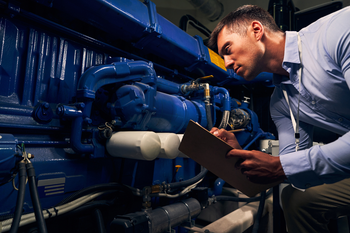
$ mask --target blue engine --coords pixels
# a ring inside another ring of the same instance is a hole
[[[19,222],[19,232],[30,232],[37,227],[43,233],[39,215],[42,211],[49,232],[169,232],[174,229],[179,232],[186,232],[180,225],[189,224],[200,213],[217,177],[202,170],[201,166],[176,150],[189,120],[194,120],[209,130],[214,126],[238,131],[236,135],[242,147],[247,149],[263,138],[273,138],[272,134],[264,132],[260,127],[257,114],[250,109],[247,101],[234,99],[235,93],[224,87],[248,84],[243,79],[224,67],[222,59],[214,52],[207,48],[200,37],[192,37],[159,15],[154,4],[150,1],[129,0],[61,1],[46,0],[28,1],[1,1],[0,6],[0,128],[0,208],[1,232],[9,231],[16,217],[20,193],[24,193],[21,209],[22,218]],[[271,85],[271,74],[262,73],[255,81],[262,85]],[[202,179],[197,189],[182,194],[184,188]],[[23,169],[27,169],[28,177],[24,180]],[[35,194],[40,201],[33,200]]]

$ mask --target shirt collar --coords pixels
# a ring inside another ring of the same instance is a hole
[[[293,31],[286,31],[286,38],[284,56],[282,66],[286,71],[290,73],[290,69],[292,64],[300,64],[300,60],[298,48],[298,39],[297,32]]]

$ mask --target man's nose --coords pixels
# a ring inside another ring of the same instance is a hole
[[[227,69],[233,69],[233,67],[234,61],[228,56],[224,56],[224,60],[225,66]]]

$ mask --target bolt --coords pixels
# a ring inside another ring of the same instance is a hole
[[[85,106],[85,103],[79,103],[78,105],[82,110]]]
[[[58,106],[56,110],[56,114],[60,116],[62,116],[64,113],[64,107],[62,106]]]
[[[89,118],[87,116],[84,120],[86,123],[91,124],[92,122],[93,121]]]

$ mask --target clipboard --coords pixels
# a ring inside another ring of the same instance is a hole
[[[190,120],[187,127],[179,147],[180,151],[216,175],[235,188],[236,188],[246,195],[250,197],[256,196],[259,193],[280,183],[280,182],[268,184],[260,184],[254,183],[248,180],[245,175],[242,174],[240,169],[235,168],[235,165],[239,158],[226,158],[227,153],[234,148],[232,147],[224,141],[212,134],[206,129],[194,121]]]

